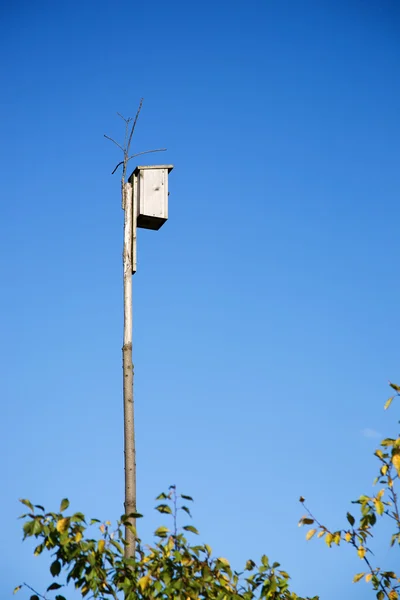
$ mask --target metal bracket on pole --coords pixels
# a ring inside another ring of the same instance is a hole
[[[137,255],[137,218],[138,210],[137,212],[138,192],[138,176],[133,174],[131,181],[133,194],[132,195],[133,208],[132,223],[132,274],[136,273],[137,261],[136,259]]]

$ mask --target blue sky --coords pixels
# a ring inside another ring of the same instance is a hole
[[[139,231],[138,271],[134,278],[134,345],[139,509],[146,515],[141,532],[145,540],[159,523],[152,510],[154,497],[171,483],[195,497],[194,520],[204,540],[239,568],[245,559],[267,554],[291,573],[297,594],[319,594],[324,599],[374,597],[366,584],[351,585],[352,575],[363,567],[347,548],[330,550],[316,540],[306,543],[297,522],[302,513],[298,500],[301,493],[324,523],[340,528],[350,500],[370,490],[376,467],[372,454],[381,434],[395,434],[396,409],[383,413],[388,379],[399,380],[398,244],[399,196],[400,8],[395,0],[265,0],[205,2],[29,2],[20,1],[1,5],[1,166],[0,272],[4,291],[0,296],[3,418],[0,427],[3,538],[1,596],[5,599],[22,579],[41,591],[48,583],[44,561],[31,557],[29,544],[21,545],[18,497],[27,497],[52,509],[67,495],[75,508],[103,519],[119,517],[123,502],[123,432],[121,386],[122,303],[121,280],[122,214],[117,176],[109,174],[120,158],[117,148],[103,138],[104,133],[121,139],[124,131],[115,111],[134,116],[141,96],[145,102],[133,143],[136,152],[165,145],[169,152],[151,156],[151,162],[172,163],[169,221],[159,232]],[[387,545],[376,547],[377,561],[388,559]]]

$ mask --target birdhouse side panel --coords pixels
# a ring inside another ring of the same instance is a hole
[[[168,215],[167,206],[167,196],[168,192],[167,187],[167,175],[165,169],[149,169],[140,173],[140,198],[139,213],[144,216],[157,218],[158,219],[167,219]]]

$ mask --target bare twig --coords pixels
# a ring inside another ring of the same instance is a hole
[[[129,123],[131,121],[131,117],[128,118],[128,119],[124,117],[121,113],[117,112],[117,115],[122,119],[126,122],[124,123]]]
[[[117,170],[119,167],[120,166],[124,163],[124,161],[120,161],[122,162],[119,162],[111,173],[112,174],[114,174]]]
[[[110,137],[108,135],[104,134],[104,137],[109,140],[113,142],[115,144],[124,152],[124,149],[120,144]]]
[[[133,134],[135,130],[138,119],[142,108],[143,102],[143,98],[141,98],[137,112],[135,118],[134,122],[132,126],[129,138],[128,144],[126,148],[127,152],[129,153],[130,146]]]
[[[162,148],[160,149],[150,150],[137,153],[127,158],[126,163],[128,163],[132,158],[149,153],[151,153],[164,151],[168,150],[166,148]],[[114,174],[119,167],[120,166],[124,164],[124,160],[118,163],[114,169],[111,174]]]
[[[149,150],[141,152],[131,155],[128,159],[128,161],[135,157],[146,154],[151,153],[164,151],[168,150],[165,148],[161,148],[159,149]]]
[[[43,595],[38,592],[33,588],[25,582],[22,584],[27,588],[31,590],[37,596],[43,599],[44,600],[46,600],[46,596]]]

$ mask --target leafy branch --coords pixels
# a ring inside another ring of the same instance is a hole
[[[395,600],[399,599],[400,579],[395,572],[372,566],[369,556],[373,555],[370,544],[374,536],[374,528],[380,518],[388,517],[395,522],[395,530],[391,537],[390,546],[400,545],[400,522],[398,496],[396,489],[400,476],[400,434],[396,439],[386,438],[381,441],[380,447],[374,453],[380,462],[379,473],[374,481],[374,485],[379,483],[382,487],[374,496],[362,495],[352,503],[360,506],[360,516],[357,525],[355,517],[348,512],[346,516],[350,528],[335,531],[331,531],[314,517],[306,505],[304,497],[300,497],[300,502],[307,513],[299,520],[299,525],[314,526],[306,533],[306,539],[310,540],[317,533],[318,538],[324,537],[329,548],[334,544],[339,546],[342,541],[351,545],[367,566],[367,572],[361,572],[356,574],[353,579],[353,583],[360,582],[364,577],[366,582],[371,582],[376,594],[377,600]],[[397,393],[388,399],[384,406],[385,411],[390,406],[394,398],[400,395],[400,386],[389,382],[390,385]],[[388,497],[385,502],[384,497]]]
[[[29,513],[22,515],[24,536],[37,538],[39,543],[34,552],[35,556],[47,551],[53,553],[53,560],[50,566],[51,583],[46,592],[56,592],[55,600],[66,600],[57,592],[72,582],[82,597],[117,600],[122,592],[126,600],[153,600],[157,598],[164,600],[197,600],[202,597],[211,600],[317,600],[318,597],[302,599],[289,589],[289,575],[279,568],[279,562],[270,563],[266,555],[262,556],[259,566],[249,559],[241,572],[235,571],[225,557],[213,557],[211,547],[206,544],[191,544],[186,537],[187,533],[199,534],[191,524],[178,528],[177,517],[179,511],[191,514],[185,503],[193,501],[192,497],[177,493],[176,486],[171,486],[167,493],[160,494],[157,498],[156,510],[172,519],[173,532],[166,526],[159,527],[154,533],[154,542],[150,545],[145,545],[136,537],[135,557],[125,557],[124,547],[127,543],[123,536],[123,527],[128,526],[130,517],[141,518],[139,514],[123,515],[113,530],[109,521],[103,522],[92,518],[88,524],[82,513],[65,514],[69,504],[67,499],[62,500],[59,512],[46,512],[42,506],[35,506],[28,500],[20,501],[29,508]],[[24,585],[36,593],[30,600],[50,600]],[[16,592],[24,586],[18,586]],[[90,532],[95,527],[95,533]]]

